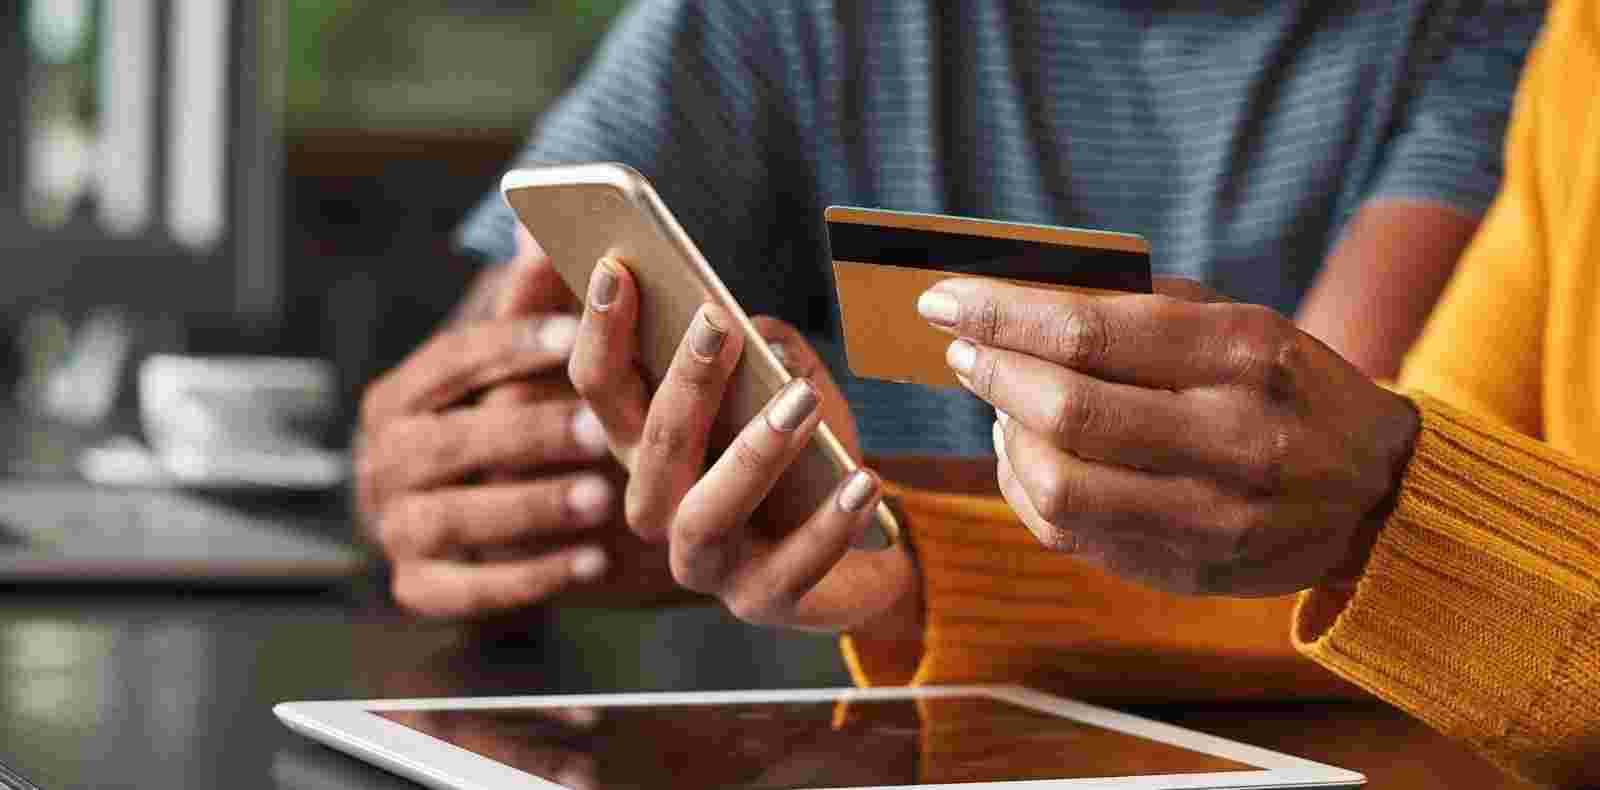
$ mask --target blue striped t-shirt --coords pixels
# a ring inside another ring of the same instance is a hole
[[[1200,278],[1234,297],[1292,311],[1353,213],[1369,199],[1440,202],[1476,216],[1486,208],[1499,182],[1501,140],[1521,62],[1542,18],[1542,4],[1507,0],[1240,0],[1200,3],[1093,0],[862,0],[641,0],[620,19],[583,78],[542,120],[521,162],[621,161],[645,173],[750,313],[772,313],[799,324],[836,356],[837,318],[824,251],[821,210],[833,203],[1133,231],[1149,238],[1157,271]],[[992,410],[969,395],[842,377],[869,451],[989,455]],[[497,195],[490,195],[460,230],[463,245],[493,261],[513,251],[513,217]]]

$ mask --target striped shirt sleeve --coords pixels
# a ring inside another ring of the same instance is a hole
[[[1542,22],[1542,4],[1521,0],[1482,0],[1464,5],[1448,30],[1427,44],[1422,56],[1424,72],[1366,198],[1441,203],[1471,216],[1481,216],[1492,202],[1502,175],[1501,147],[1521,67]]]
[[[736,3],[713,0],[643,0],[617,21],[583,77],[545,116],[516,164],[617,161],[643,172],[714,265],[754,255],[751,249],[769,243],[774,191],[767,151],[774,134],[765,54],[761,50],[761,19]],[[497,194],[491,194],[472,212],[457,234],[460,247],[488,261],[506,260],[514,251],[515,218]],[[770,267],[741,266],[736,273],[723,266],[720,272],[726,280],[759,278],[762,282],[728,284],[744,299],[781,291],[783,274]]]

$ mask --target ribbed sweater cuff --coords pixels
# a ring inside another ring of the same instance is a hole
[[[1563,787],[1600,781],[1600,628],[1600,587],[1595,574],[1600,546],[1600,476],[1536,441],[1417,394],[1410,394],[1422,417],[1420,434],[1394,510],[1380,534],[1363,576],[1352,591],[1318,589],[1301,595],[1292,636],[1298,649],[1327,668],[1379,695],[1452,737],[1466,741],[1509,770],[1534,781]]]
[[[888,642],[882,643],[846,635],[840,638],[841,651],[853,682],[860,687],[903,686],[912,685],[921,665],[923,653],[922,646]]]
[[[924,668],[927,649],[925,641],[911,642],[856,636],[846,634],[840,637],[841,654],[854,684],[859,687],[905,686],[914,685]],[[910,489],[887,480],[885,494],[893,498],[904,497]],[[904,534],[901,539],[911,540],[911,534]],[[919,572],[918,584],[923,583]],[[910,526],[903,523],[902,528]]]

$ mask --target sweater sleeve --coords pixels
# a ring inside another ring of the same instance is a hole
[[[1367,695],[1296,652],[1285,630],[1295,600],[1291,597],[1261,599],[1197,598],[1167,594],[1122,579],[1071,556],[1040,547],[1002,498],[942,492],[891,484],[885,490],[897,502],[922,572],[925,629],[920,645],[847,637],[841,647],[856,683],[862,686],[963,683],[1020,683],[1046,691],[1110,702],[1170,702],[1178,700],[1348,698]]]
[[[1505,186],[1408,362],[1400,384],[1419,407],[1422,428],[1395,507],[1378,538],[1365,573],[1353,590],[1317,589],[1301,595],[1292,636],[1304,655],[1475,748],[1513,773],[1549,787],[1600,786],[1600,481],[1600,450],[1586,408],[1555,408],[1570,400],[1591,403],[1597,392],[1579,364],[1593,347],[1551,329],[1590,314],[1597,293],[1572,275],[1594,267],[1594,244],[1584,241],[1596,204],[1580,187],[1594,183],[1578,165],[1594,160],[1572,149],[1595,150],[1586,126],[1595,106],[1589,80],[1600,68],[1600,4],[1578,0],[1557,5],[1524,75],[1508,141]]]
[[[1423,395],[1412,394],[1422,416],[1422,429],[1394,511],[1380,534],[1363,578],[1351,591],[1320,589],[1301,596],[1293,634],[1297,648],[1320,664],[1415,715],[1447,735],[1465,741],[1509,771],[1538,784],[1577,788],[1600,782],[1600,614],[1600,474],[1537,441]]]

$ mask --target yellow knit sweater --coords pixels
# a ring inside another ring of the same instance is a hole
[[[1394,512],[1379,537],[1366,573],[1353,591],[1313,590],[1293,599],[1255,601],[1176,598],[1130,586],[1037,547],[998,499],[900,490],[923,573],[927,625],[922,646],[844,642],[847,661],[861,684],[1013,680],[1081,695],[1121,698],[1243,697],[1350,694],[1335,674],[1417,716],[1521,777],[1552,787],[1600,786],[1600,87],[1600,0],[1558,2],[1525,74],[1508,143],[1506,184],[1407,365],[1400,384],[1422,413],[1422,430]]]

